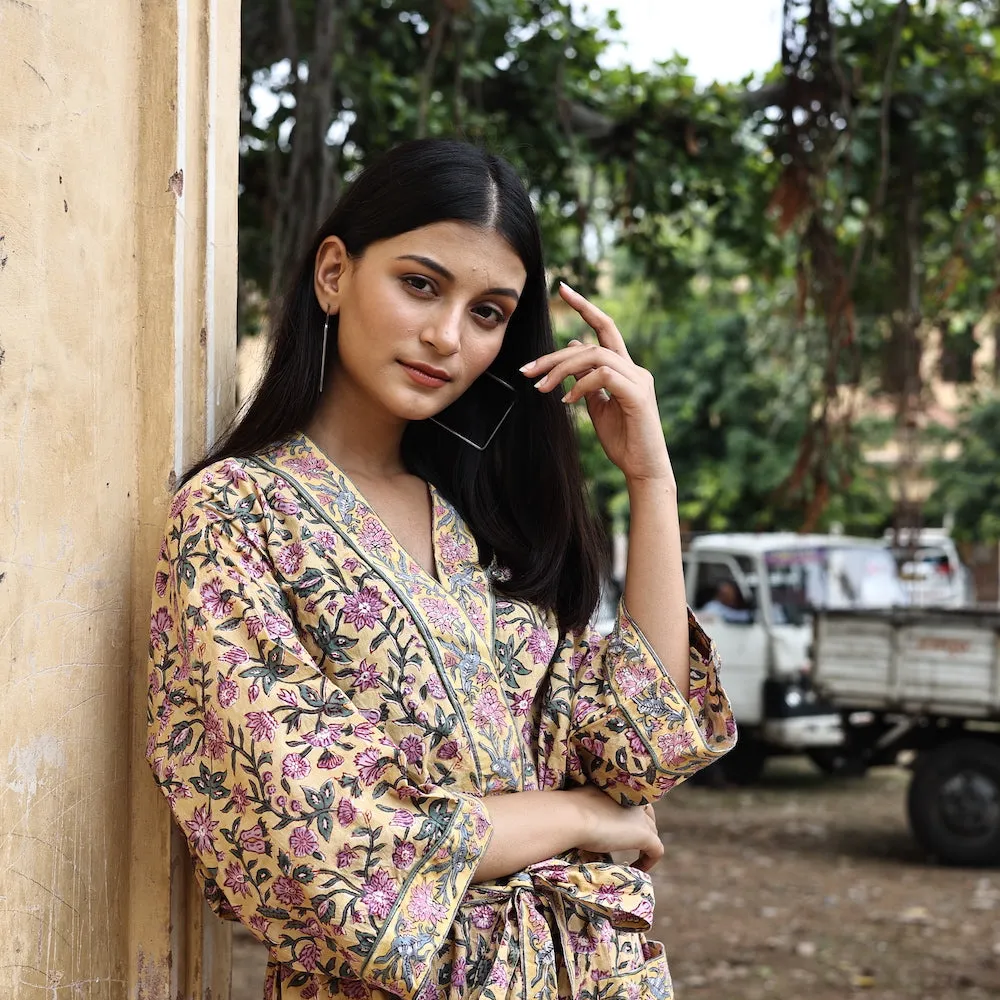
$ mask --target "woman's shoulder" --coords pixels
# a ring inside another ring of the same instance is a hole
[[[173,495],[170,510],[171,519],[180,516],[183,512],[195,509],[210,510],[218,517],[245,515],[249,510],[262,504],[262,495],[272,477],[270,472],[256,464],[254,458],[236,457],[227,457],[206,465],[189,478]]]

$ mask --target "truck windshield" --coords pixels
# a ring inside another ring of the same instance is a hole
[[[858,608],[881,609],[907,604],[907,597],[899,579],[895,561],[890,551],[876,547],[846,546],[784,549],[765,552],[764,557],[775,624],[802,624],[814,609]]]

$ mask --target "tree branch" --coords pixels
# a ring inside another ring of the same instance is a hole
[[[893,35],[882,83],[882,100],[880,118],[880,141],[881,151],[880,172],[875,196],[869,208],[862,231],[859,236],[848,274],[848,295],[854,287],[859,267],[875,218],[883,209],[888,188],[890,165],[890,120],[893,81],[897,63],[903,28],[909,12],[909,0],[898,0],[894,22]]]

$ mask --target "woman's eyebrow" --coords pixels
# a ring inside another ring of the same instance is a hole
[[[402,261],[407,260],[419,263],[438,274],[446,280],[454,282],[456,277],[446,267],[430,258],[419,255],[408,254],[399,256],[395,259]],[[484,290],[483,294],[492,295],[500,295],[512,298],[516,304],[519,300],[519,293],[514,289],[502,287],[497,287]]]

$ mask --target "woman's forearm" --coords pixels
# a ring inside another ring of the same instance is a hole
[[[684,698],[688,697],[690,684],[688,619],[675,485],[672,480],[644,480],[629,484],[631,520],[624,599],[627,610],[658,656]]]
[[[504,877],[539,862],[548,860],[579,845],[584,836],[585,814],[578,795],[570,790],[530,791],[488,796],[483,800],[492,821],[493,833],[488,849],[480,861],[473,881],[477,883]]]

